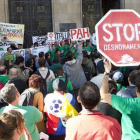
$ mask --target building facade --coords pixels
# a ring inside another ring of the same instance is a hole
[[[27,37],[28,38],[31,38],[31,36],[40,35],[44,35],[48,32],[52,31],[56,32],[60,32],[68,31],[72,28],[76,28],[89,27],[91,31],[95,32],[95,28],[94,28],[96,24],[108,10],[113,9],[132,9],[140,13],[140,0],[87,0],[0,0],[0,22],[11,23],[21,24],[25,24],[25,41]],[[28,42],[29,45],[32,42]]]

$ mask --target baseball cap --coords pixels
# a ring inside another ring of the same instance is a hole
[[[113,76],[113,78],[115,82],[119,81],[123,81],[123,74],[120,72],[115,72]]]
[[[66,83],[62,80],[58,78],[54,80],[52,85],[54,90],[59,91],[67,92],[65,91],[67,91],[67,87]]]

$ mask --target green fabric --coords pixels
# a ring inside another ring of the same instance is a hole
[[[53,61],[55,54],[56,49],[54,50],[52,50],[51,53],[50,57],[50,61]]]
[[[0,82],[1,82],[5,85],[9,80],[10,79],[8,75],[1,75],[0,78]]]
[[[4,51],[4,49],[2,48],[0,48],[0,51]]]
[[[126,67],[120,67],[119,71],[120,69],[120,73],[121,71],[122,73],[126,71]]]
[[[15,110],[19,111],[23,116],[25,120],[26,118],[25,125],[29,132],[32,138],[32,140],[39,140],[39,133],[37,128],[35,124],[35,123],[39,122],[40,118],[41,118],[41,114],[39,110],[36,108],[32,106],[22,106],[16,105],[14,106],[11,105],[4,107],[0,109],[0,114],[4,112],[6,112],[10,110]],[[22,138],[19,139],[22,140],[23,140],[23,136]]]
[[[82,47],[83,50],[86,50],[86,47]]]
[[[122,86],[122,88],[120,83],[119,85],[117,82],[116,86],[117,84],[117,90],[121,90],[126,89],[126,87]],[[119,88],[121,87],[121,89]]]
[[[95,48],[93,46],[89,47],[91,46],[87,46],[85,50],[88,52],[94,52],[95,50]]]
[[[55,75],[55,72],[58,67],[62,67],[62,65],[60,64],[55,64],[50,67],[50,68],[53,72]]]
[[[49,93],[53,93],[54,90],[52,86],[54,80],[52,80],[49,85],[48,93],[49,91]],[[68,80],[67,87],[67,88],[70,93],[73,89],[72,83]],[[60,79],[64,81],[65,83],[66,78],[62,77],[57,77]]]
[[[13,64],[14,59],[15,59],[13,54],[7,52],[7,53],[4,54],[4,60],[10,60]]]
[[[122,113],[121,125],[122,127],[122,140],[136,140],[140,139],[140,97],[136,98],[124,98],[119,96],[113,95],[112,95],[111,99],[111,103],[113,107],[113,108],[117,109],[120,113]]]
[[[76,50],[75,47],[71,47],[70,49],[73,53],[73,51],[75,48],[74,55],[74,57],[77,58],[78,57],[77,50],[77,48]]]
[[[64,49],[63,56],[65,57],[69,50],[70,50],[70,46],[69,45],[65,45],[63,51]]]

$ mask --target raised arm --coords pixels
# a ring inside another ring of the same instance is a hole
[[[106,74],[105,75],[102,82],[100,90],[101,95],[102,99],[111,105],[111,94],[109,93],[108,92],[109,87],[108,86],[109,74],[111,70],[111,63],[108,61],[104,60],[104,65]]]

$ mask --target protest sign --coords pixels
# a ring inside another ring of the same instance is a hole
[[[140,19],[140,15],[133,10],[111,10],[97,23],[96,28],[96,30],[97,48],[99,52],[113,63],[114,65],[119,66],[137,66],[140,62]]]
[[[48,35],[48,42],[55,42],[55,36],[54,32],[48,32],[47,37]]]
[[[47,35],[43,35],[45,36],[34,36],[32,37],[33,43],[33,45],[36,41],[37,42],[39,46],[43,46],[42,45],[43,40],[47,46],[48,45],[50,44],[47,39],[48,39]]]
[[[55,41],[60,41],[66,39],[70,39],[70,37],[69,32],[59,32],[55,33]]]
[[[89,28],[81,28],[77,29],[70,29],[70,33],[71,39],[72,41],[85,40],[90,39]]]
[[[18,24],[1,23],[0,23],[0,47],[8,46],[12,43],[17,44],[23,44],[24,36],[24,25]]]

